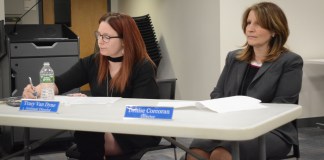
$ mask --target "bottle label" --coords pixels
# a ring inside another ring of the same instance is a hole
[[[54,76],[40,76],[40,82],[43,83],[54,83]]]

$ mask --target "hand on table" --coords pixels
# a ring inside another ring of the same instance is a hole
[[[22,98],[27,99],[37,99],[38,96],[39,98],[41,91],[41,86],[39,85],[35,87],[31,86],[33,85],[28,84],[24,89],[24,90],[22,94]]]
[[[72,94],[67,94],[67,96],[78,97],[86,97],[88,96],[82,93],[70,93]]]

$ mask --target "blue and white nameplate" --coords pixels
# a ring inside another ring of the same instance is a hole
[[[26,111],[43,112],[57,112],[58,110],[59,105],[59,101],[52,101],[34,100],[22,100],[20,106],[20,110],[22,111]]]
[[[174,109],[173,107],[157,106],[143,106],[127,105],[126,108],[124,117],[127,118],[134,118],[153,119],[172,119],[173,115],[173,111]]]

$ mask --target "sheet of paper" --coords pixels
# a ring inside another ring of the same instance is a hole
[[[246,96],[231,96],[233,97],[229,97],[214,99],[202,101],[197,102],[199,103],[203,106],[208,108],[209,109],[219,113],[231,112],[236,111],[248,110],[255,109],[259,109],[264,108],[266,107],[259,102],[262,102],[258,99]]]
[[[104,104],[113,103],[120,99],[120,97],[83,97],[61,96],[55,96],[55,100],[57,100],[67,105],[76,104]]]
[[[264,108],[266,107],[259,102],[262,102],[258,99],[246,96],[231,96],[233,97],[228,97],[215,99],[200,101],[176,101],[160,102],[159,101],[158,106],[170,106],[176,108],[193,107],[201,109],[203,108],[207,108],[218,113],[223,113],[236,111],[247,110]]]
[[[171,101],[173,102],[167,101],[169,102],[159,102],[158,105],[159,106],[173,107],[176,108],[191,107],[197,107],[197,101]]]

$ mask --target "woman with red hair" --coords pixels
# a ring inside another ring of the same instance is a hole
[[[55,78],[55,94],[60,94],[68,91],[74,88],[78,88],[89,83],[92,96],[109,97],[140,98],[159,99],[158,87],[155,80],[156,75],[154,62],[150,58],[146,50],[145,44],[133,18],[127,15],[119,13],[107,13],[100,18],[98,30],[94,32],[98,45],[98,52],[81,59],[65,73]],[[144,148],[154,146],[159,144],[161,137],[123,134],[76,131],[74,135],[81,156],[80,160],[103,160],[105,155],[107,157],[114,155],[118,155],[132,153]],[[23,95],[24,98],[34,98],[33,94],[33,90],[31,86],[27,85],[24,90]],[[41,85],[36,86],[37,93],[40,93]]]

